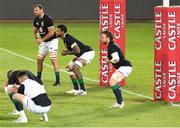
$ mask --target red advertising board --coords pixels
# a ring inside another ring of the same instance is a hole
[[[155,28],[154,36],[155,34],[154,49],[154,99],[155,101],[162,100],[169,102],[179,102],[180,100],[180,6],[174,6],[166,7],[158,6],[156,7],[155,8],[155,14],[154,18]]]
[[[112,32],[113,33],[115,42],[119,45],[124,54],[125,54],[125,34],[126,16],[126,1],[124,0],[100,0],[100,33],[103,31],[107,30]],[[112,65],[113,64],[108,64],[104,61],[107,57],[107,46],[102,44],[100,41],[100,48],[99,55],[100,57],[99,61],[100,65],[99,79],[99,86],[109,86],[109,80],[112,74],[115,70]],[[123,85],[124,85],[124,81],[120,84]]]

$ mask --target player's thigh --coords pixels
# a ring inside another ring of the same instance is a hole
[[[95,55],[95,52],[93,51],[88,51],[90,52],[86,52],[79,57],[78,60],[84,65],[90,64],[93,59]]]
[[[53,39],[53,40],[48,42],[48,49],[50,53],[50,57],[53,62],[56,62],[57,58],[58,48],[58,39]]]
[[[132,70],[132,67],[128,66],[123,66],[119,67],[119,69],[117,71],[122,73],[125,77],[127,77],[131,74]]]
[[[25,98],[25,96],[24,95],[19,93],[15,93],[12,98],[19,101],[19,102],[23,103],[23,102]]]
[[[51,106],[43,107],[35,104],[33,100],[32,102],[32,98],[31,100],[30,98],[26,96],[23,102],[24,107],[29,111],[33,113],[35,113],[39,114],[48,112],[50,110]]]
[[[53,53],[58,51],[58,39],[53,39],[53,40],[48,42],[48,49],[50,53]]]
[[[66,67],[67,71],[73,70],[72,69],[74,65],[74,62],[78,59],[76,58],[72,59],[74,60],[69,61],[69,62]]]
[[[125,77],[126,76],[122,73],[116,70],[112,75],[109,82],[110,86],[112,86],[122,81]]]
[[[44,42],[43,42],[39,45],[38,58],[41,59],[45,58],[48,53],[48,47],[46,43]]]

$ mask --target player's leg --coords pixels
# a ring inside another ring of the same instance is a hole
[[[69,94],[74,94],[79,90],[78,81],[73,71],[72,70],[73,64],[74,66],[74,62],[76,59],[75,57],[73,60],[69,62],[67,67],[66,68],[67,72],[68,72],[74,87],[72,90],[68,91],[65,92]]]
[[[24,111],[23,108],[22,104],[19,102],[13,102],[12,95],[10,93],[9,96],[15,107],[16,109],[12,112],[8,114],[13,115],[22,115],[20,114],[22,110],[23,111]]]
[[[54,68],[55,76],[56,79],[54,84],[53,85],[55,86],[60,85],[60,70],[57,56],[58,46],[58,39],[54,39],[48,43],[48,47],[49,49],[51,62]]]
[[[74,65],[72,69],[76,76],[76,77],[78,80],[80,87],[81,92],[80,92],[81,94],[79,95],[87,95],[87,92],[84,85],[84,82],[82,74],[80,71],[80,68],[88,64],[90,64],[93,59],[95,55],[95,52],[93,51],[88,51],[90,52],[86,52],[77,59],[74,63]]]
[[[9,97],[15,106],[15,109],[11,112],[7,114],[12,115],[19,115],[20,114],[19,111],[23,110],[23,107],[19,102],[15,103],[13,102],[12,95],[10,95],[10,92],[8,92],[9,89],[15,85],[7,85],[7,82],[4,86],[5,93],[8,94]]]
[[[83,77],[81,71],[80,73],[80,68],[81,68],[86,65],[86,61],[82,59],[79,59],[75,61],[73,67],[72,66],[72,71],[73,71],[77,79],[80,86],[80,92],[79,92],[76,94],[75,95],[81,94],[82,92],[82,95],[87,95],[87,92],[85,88],[84,83]]]
[[[55,83],[53,84],[54,86],[59,85],[60,85],[60,75],[59,66],[57,58],[57,52],[53,52],[55,53],[51,52],[50,54],[51,62],[54,68],[55,76]]]
[[[33,100],[28,97],[24,95],[17,93],[16,92],[13,96],[13,100],[16,100],[22,103],[25,108],[30,112],[38,114],[42,114],[43,118],[44,121],[48,121],[48,117],[47,114],[51,107],[51,105],[46,107],[43,107],[35,104]]]
[[[121,67],[113,73],[113,74],[110,79],[109,84],[111,87],[113,91],[116,98],[116,103],[111,107],[114,108],[123,108],[124,104],[122,96],[122,93],[120,88],[118,84],[120,82],[125,78],[128,77],[132,70],[132,67],[127,66],[123,66]]]
[[[117,107],[122,108],[123,108],[123,102],[122,93],[120,88],[118,84],[118,83],[124,79],[125,77],[123,74],[117,71],[114,73],[113,73],[112,77],[110,79],[109,84],[111,87],[116,98],[116,103],[111,107],[115,108],[119,108]]]
[[[26,115],[23,109],[23,107],[22,103],[23,105],[22,101],[19,100],[22,99],[23,100],[24,95],[17,93],[15,94],[13,93],[8,94],[10,95],[14,104],[20,104],[22,106],[22,110],[19,111],[20,115],[20,117],[16,120],[12,121],[15,123],[24,123],[28,122]],[[20,97],[22,98],[19,98]]]
[[[43,63],[46,56],[48,52],[48,50],[46,45],[43,41],[39,46],[39,50],[37,60],[37,76],[40,80],[41,78],[42,73],[43,69]]]
[[[9,85],[5,86],[7,87],[5,90],[5,91],[9,96],[11,100],[15,106],[16,109],[12,112],[8,114],[15,115],[20,115],[20,117],[16,120],[12,122],[26,122],[27,120],[27,118],[23,109],[23,105],[19,102],[17,100],[17,102],[13,100],[12,96],[13,96],[14,93],[13,93],[9,91],[11,87],[12,88],[16,85]]]

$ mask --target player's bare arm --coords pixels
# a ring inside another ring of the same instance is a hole
[[[80,49],[78,45],[74,46],[72,51],[64,50],[60,53],[64,56],[67,55],[75,55],[80,53]]]
[[[33,27],[33,34],[35,39],[37,39],[37,37],[38,29],[35,27]]]

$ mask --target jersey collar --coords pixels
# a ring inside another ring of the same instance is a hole
[[[64,35],[64,39],[67,34],[66,32]]]
[[[43,18],[45,14],[43,13],[41,17],[38,18],[42,19]]]

